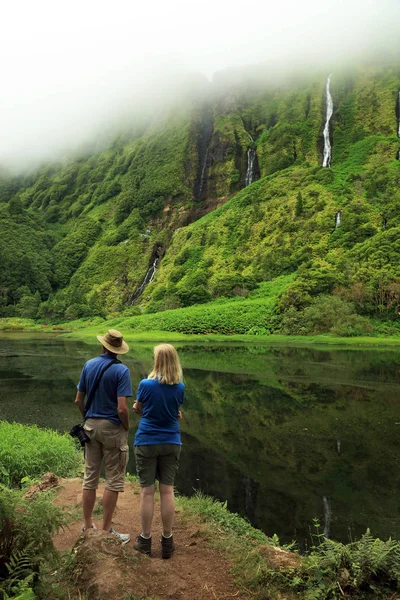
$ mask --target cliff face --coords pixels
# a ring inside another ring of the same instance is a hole
[[[48,165],[34,173],[12,179],[3,175],[0,181],[0,274],[1,314],[73,318],[90,314],[104,315],[125,310],[143,281],[158,248],[163,248],[154,277],[135,300],[153,311],[183,306],[227,295],[245,294],[262,282],[283,274],[297,273],[280,300],[281,309],[305,306],[314,295],[336,291],[354,301],[354,284],[363,284],[362,305],[368,313],[391,303],[398,275],[400,184],[398,153],[398,94],[400,87],[400,66],[333,72],[331,82],[333,114],[328,127],[332,150],[331,168],[322,168],[326,114],[326,73],[281,78],[279,82],[252,81],[216,87],[209,96],[153,119],[136,135],[118,138],[101,154],[83,157],[68,166]]]

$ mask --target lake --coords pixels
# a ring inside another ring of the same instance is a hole
[[[181,425],[183,446],[177,489],[188,496],[198,490],[226,502],[229,509],[246,517],[269,535],[276,533],[282,542],[297,540],[302,548],[307,544],[315,516],[330,537],[344,541],[360,536],[368,526],[374,536],[400,538],[400,400],[399,396],[400,350],[375,348],[319,348],[256,344],[176,344],[182,361],[187,392]],[[74,403],[76,386],[84,362],[100,353],[100,346],[48,336],[2,333],[0,337],[0,418],[66,431],[80,419]],[[132,343],[130,352],[121,359],[130,368],[134,389],[150,369],[152,362],[152,345]],[[139,418],[132,414],[132,437]],[[135,470],[131,455],[129,471]]]

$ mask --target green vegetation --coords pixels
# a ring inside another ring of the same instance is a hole
[[[321,534],[314,535],[314,544],[302,560],[299,568],[287,573],[277,571],[264,574],[267,582],[272,580],[284,587],[296,591],[297,597],[303,597],[307,600],[326,600],[347,597],[363,599],[371,598],[394,598],[393,593],[400,590],[400,542],[390,539],[385,542],[372,536],[368,530],[359,540],[345,544],[328,539]]]
[[[32,590],[38,582],[40,569],[44,560],[49,565],[56,564],[56,554],[52,540],[52,535],[67,522],[67,514],[53,504],[51,494],[45,493],[36,494],[30,499],[25,498],[22,491],[9,489],[0,484],[0,595],[2,599],[13,598],[21,600],[33,600],[37,597]]]
[[[197,525],[197,535],[205,536],[209,543],[228,554],[238,584],[256,600],[280,594],[289,600],[331,600],[341,597],[348,597],[356,600],[389,599],[400,590],[400,543],[393,540],[383,541],[372,537],[368,530],[359,540],[345,544],[329,540],[319,533],[319,525],[316,521],[317,533],[311,536],[312,546],[304,555],[292,553],[294,545],[281,546],[276,536],[269,538],[240,517],[228,511],[225,504],[199,494],[191,498],[178,496],[176,502],[181,522]],[[36,597],[67,598],[69,577],[74,564],[72,555],[59,558],[53,549],[52,534],[67,523],[69,516],[53,504],[51,493],[36,493],[29,499],[23,490],[14,490],[0,484],[0,596],[5,599],[32,600]],[[29,442],[35,428],[35,440],[39,442],[37,428],[19,426],[16,434],[17,446],[23,430]],[[38,465],[33,460],[33,468],[27,476],[38,475]],[[64,438],[54,433],[53,444],[57,446]],[[50,581],[48,573],[57,568],[57,576]],[[1,430],[1,441],[7,436],[6,430]],[[42,431],[41,442],[50,432]],[[130,478],[133,487],[138,485],[134,478]]]
[[[231,334],[256,333],[359,335],[397,335],[395,323],[400,309],[400,191],[396,105],[400,80],[399,65],[371,65],[335,70],[331,79],[334,104],[332,169],[321,168],[325,73],[300,73],[283,76],[279,85],[257,76],[228,90],[216,84],[213,96],[202,104],[187,100],[176,107],[147,121],[114,140],[102,153],[81,157],[68,165],[46,165],[34,172],[16,177],[1,175],[0,188],[0,317],[17,317],[57,323],[85,318],[132,318],[132,326],[138,333],[148,327],[182,332]],[[161,257],[154,280],[135,301],[134,296],[158,250]],[[256,174],[260,179],[244,189],[248,148],[256,149]],[[323,318],[337,310],[337,320]],[[337,212],[341,212],[341,223],[335,226]]]
[[[316,520],[316,533],[311,536],[312,546],[303,556],[283,554],[282,549],[293,549],[293,544],[286,548],[279,545],[279,540],[276,536],[268,538],[237,515],[230,513],[223,504],[200,494],[189,499],[178,497],[177,502],[178,510],[182,511],[183,518],[197,525],[201,523],[206,524],[199,530],[214,546],[227,552],[233,563],[233,570],[239,583],[253,598],[261,600],[268,597],[284,597],[288,600],[335,600],[342,597],[347,597],[359,600],[387,599],[394,598],[400,589],[400,542],[390,539],[385,542],[377,538],[373,538],[368,530],[360,539],[346,544],[339,543],[329,539],[319,533],[319,525]]]
[[[18,486],[24,477],[37,478],[48,472],[52,472],[61,477],[72,476],[79,474],[82,468],[82,459],[76,448],[75,442],[71,437],[66,435],[62,436],[51,430],[42,430],[35,426],[26,426],[19,424],[0,421],[0,483],[9,486]]]
[[[37,597],[34,591],[39,586],[41,569],[46,565],[46,570],[57,565],[57,554],[53,545],[52,536],[60,527],[67,525],[68,514],[54,505],[52,492],[37,492],[32,495],[26,495],[26,486],[50,470],[60,476],[77,475],[81,469],[82,459],[72,440],[49,430],[41,430],[35,426],[26,426],[1,421],[0,426],[0,597],[5,600],[12,598],[18,600],[33,600]],[[14,489],[22,485],[24,489]]]

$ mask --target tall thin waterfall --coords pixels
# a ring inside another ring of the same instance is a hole
[[[202,191],[204,186],[206,167],[207,167],[208,153],[209,155],[210,144],[207,148],[205,155],[201,174],[199,190],[199,198],[201,198]]]
[[[323,496],[324,516],[324,529],[323,533],[325,537],[329,537],[331,520],[332,514],[331,508],[329,500],[326,496]]]
[[[342,215],[341,211],[338,211],[335,216],[335,228],[337,228],[339,227],[341,223],[341,219]]]
[[[398,136],[400,139],[400,90],[398,93]]]
[[[323,160],[322,167],[330,167],[331,163],[331,155],[330,130],[330,121],[332,117],[333,113],[333,101],[332,96],[330,90],[330,86],[332,74],[330,74],[327,79],[326,86],[326,120],[323,132],[324,140],[324,147]]]
[[[145,287],[153,281],[156,271],[157,264],[159,259],[158,255],[154,260],[152,264],[147,271],[143,281],[142,283],[133,295],[132,298],[132,303],[141,295]]]
[[[254,173],[255,159],[256,153],[254,148],[248,148],[247,155],[248,160],[246,173],[245,180],[245,187],[246,187],[251,184],[254,180]]]
[[[254,147],[250,146],[247,151],[247,168],[245,178],[245,188],[249,185],[254,181],[255,177],[255,166],[256,152]],[[250,133],[247,132],[249,136],[251,143],[254,144],[254,140]]]
[[[398,93],[398,136],[400,139],[400,90]],[[400,149],[397,154],[397,160],[400,160]]]

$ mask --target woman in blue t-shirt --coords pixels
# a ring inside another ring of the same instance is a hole
[[[175,548],[172,533],[172,527],[175,510],[174,503],[174,481],[178,468],[181,445],[179,421],[182,417],[180,407],[184,400],[184,385],[182,381],[182,370],[177,352],[171,344],[162,344],[154,347],[154,367],[147,379],[141,381],[138,388],[137,399],[133,406],[134,412],[141,415],[139,426],[135,436],[134,447],[137,471],[142,489],[140,509],[142,532],[138,535],[134,544],[134,549],[151,556],[151,527],[154,509],[155,480],[158,479],[161,505],[161,516],[163,528],[161,544],[163,558],[170,558]]]

